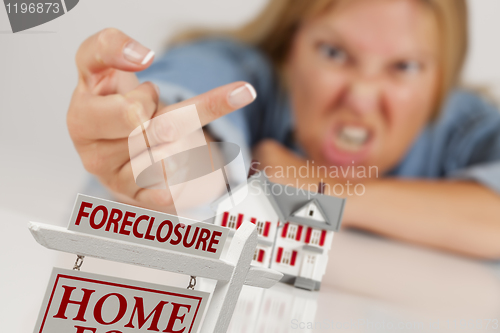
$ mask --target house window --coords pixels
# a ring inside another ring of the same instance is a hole
[[[277,262],[281,263],[286,265],[295,266],[295,264],[298,252],[296,251],[285,250],[282,248],[278,248],[277,258]]]
[[[291,251],[284,251],[282,257],[281,263],[284,264],[289,265],[290,263],[291,255]]]
[[[319,247],[320,243],[321,235],[321,231],[319,230],[314,229],[311,234],[311,238],[310,243],[313,245],[318,245]]]
[[[234,215],[230,215],[229,217],[228,228],[235,229],[236,229],[236,216]]]
[[[292,224],[290,224],[288,228],[287,238],[290,239],[294,239],[296,238],[297,230],[297,226]]]
[[[262,235],[264,230],[264,222],[260,221],[258,221],[257,224],[257,230],[259,235]]]
[[[265,251],[262,249],[256,248],[256,249],[254,253],[253,260],[261,263],[265,260],[264,259]]]
[[[313,265],[315,263],[315,259],[316,257],[312,255],[308,255],[307,258],[307,263]]]
[[[312,203],[306,208],[305,217],[314,218],[317,212],[317,208],[315,204],[313,203]]]
[[[289,224],[288,222],[284,224],[281,235],[283,238],[292,239],[299,241],[301,240],[303,227],[302,225]],[[266,227],[264,231],[265,236],[267,236],[268,226],[268,222],[266,222]]]
[[[325,230],[318,230],[310,228],[308,228],[306,238],[306,243],[313,244],[311,245],[323,246],[325,242],[326,238],[327,231]]]

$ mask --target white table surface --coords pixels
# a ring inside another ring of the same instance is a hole
[[[320,292],[311,292],[280,284],[266,291],[250,287],[244,288],[233,317],[230,332],[375,332],[500,332],[500,327],[494,328],[493,322],[486,328],[489,319],[500,320],[500,265],[482,263],[426,249],[353,232],[343,231],[335,236],[327,272]],[[1,332],[32,332],[52,266],[71,268],[76,256],[46,249],[38,244],[32,237],[27,228],[28,216],[2,209],[0,215],[1,255],[0,314]],[[189,277],[91,258],[86,258],[81,270],[85,271],[183,287],[187,286]],[[209,288],[210,282],[199,280],[199,288]],[[461,328],[461,319],[473,326]],[[36,221],[57,224],[52,221]]]

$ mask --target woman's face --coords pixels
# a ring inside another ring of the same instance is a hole
[[[435,105],[438,86],[438,29],[432,13],[417,1],[411,0],[344,0],[334,8],[320,16],[303,23],[295,35],[285,68],[291,95],[296,124],[296,139],[310,157],[322,165],[352,166],[378,166],[380,174],[386,172],[400,161],[416,136],[429,119]]]

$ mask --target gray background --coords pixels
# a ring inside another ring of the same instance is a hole
[[[237,25],[251,18],[264,4],[267,0],[150,0],[146,1],[130,0],[84,0],[68,13],[57,19],[24,32],[12,34],[4,7],[0,8],[0,175],[0,208],[21,213],[37,221],[51,223],[66,224],[77,191],[83,187],[88,178],[73,147],[65,126],[65,115],[77,78],[74,63],[74,55],[80,43],[88,36],[106,27],[119,28],[159,53],[170,35],[188,26],[229,27]],[[465,73],[466,82],[485,84],[500,92],[500,47],[497,43],[497,35],[500,30],[500,21],[497,16],[500,11],[500,0],[471,0],[472,38],[471,52]]]

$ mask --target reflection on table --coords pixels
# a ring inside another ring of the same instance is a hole
[[[260,332],[319,332],[334,331],[357,332],[383,332],[396,331],[427,332],[431,331],[448,332],[477,332],[500,331],[500,279],[498,273],[498,265],[491,265],[426,249],[353,232],[343,232],[335,239],[328,268],[320,292],[305,291],[282,283],[268,290],[244,286],[234,314],[229,332],[255,333]]]

